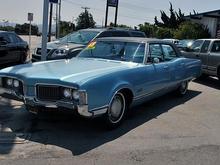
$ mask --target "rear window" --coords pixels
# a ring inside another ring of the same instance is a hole
[[[108,37],[129,37],[130,36],[128,32],[122,31],[105,31],[101,33],[97,38]]]
[[[131,32],[131,35],[134,37],[146,37],[144,33],[140,32]]]

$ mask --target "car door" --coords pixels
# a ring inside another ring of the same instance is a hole
[[[203,46],[202,44],[201,50],[198,56],[199,56],[200,61],[201,59],[202,64],[202,68],[203,70],[207,70],[208,68],[208,60],[209,56],[208,58],[209,54],[208,56],[209,52],[208,54],[210,43],[212,42],[210,40],[206,40],[203,42]]]
[[[23,48],[21,44],[20,45],[20,41],[18,41],[15,34],[13,33],[8,33],[9,41],[10,39],[10,44],[8,45],[10,52],[9,51],[10,55],[10,60],[13,62],[17,62],[19,61],[21,57],[20,57],[23,50],[22,50]]]
[[[220,41],[214,41],[212,45],[212,47],[209,54],[208,55],[207,69],[210,74],[217,75],[217,71],[218,67],[220,64]]]
[[[153,80],[154,92],[155,92],[159,91],[168,87],[171,81],[170,67],[168,63],[165,61],[164,60],[163,53],[162,49],[161,44],[157,43],[152,43],[150,44],[149,45],[149,55],[147,61],[147,63],[153,66],[154,71]]]
[[[186,76],[185,69],[185,59],[180,57],[179,56],[177,52],[173,46],[169,44],[161,44],[164,56],[164,60],[167,66],[168,64],[171,78],[170,86],[174,86],[181,81],[185,79],[185,74]]]

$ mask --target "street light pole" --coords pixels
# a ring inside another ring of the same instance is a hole
[[[60,28],[61,14],[61,0],[59,0],[58,5],[59,3],[59,7],[58,18],[58,22],[57,33],[57,37],[60,38]]]
[[[105,23],[105,29],[107,27],[108,15],[108,11],[109,5],[108,7],[108,2],[107,0],[106,6],[106,10]]]
[[[44,0],[43,15],[43,21],[42,36],[42,42],[41,49],[42,47],[41,52],[41,60],[44,61],[46,60],[47,52],[47,41],[48,25],[48,18],[49,4],[49,0]]]
[[[114,26],[117,27],[117,23],[118,11],[118,6],[119,0],[117,0],[116,8],[115,15],[115,22]]]
[[[50,13],[49,24],[49,28],[48,41],[49,43],[51,40],[52,26],[52,21],[53,7],[53,3],[51,3],[50,6]]]

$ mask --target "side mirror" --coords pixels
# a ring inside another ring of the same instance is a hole
[[[157,63],[156,64],[160,62],[159,58],[153,58],[153,63]]]
[[[0,41],[0,46],[6,46],[7,44],[7,42],[5,41]]]

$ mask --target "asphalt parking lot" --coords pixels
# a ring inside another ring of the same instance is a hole
[[[190,84],[189,88],[189,92],[184,98],[177,98],[170,94],[164,96],[137,107],[133,108],[133,112],[119,128],[111,131],[106,131],[99,120],[87,120],[72,116],[66,113],[57,113],[51,112],[43,114],[37,119],[26,112],[23,105],[18,102],[5,99],[0,97],[0,165],[11,164],[31,165],[38,164],[98,164],[102,165],[123,164],[141,164],[162,165],[167,164],[171,165],[175,164],[182,165],[188,164],[193,165],[218,165],[220,161],[220,85],[217,79],[211,78],[203,80],[198,80]]]

